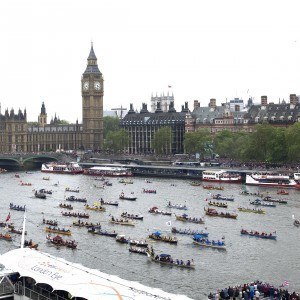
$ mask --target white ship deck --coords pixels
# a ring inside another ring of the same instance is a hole
[[[112,275],[106,274],[94,269],[90,269],[78,264],[72,263],[60,258],[55,257],[46,253],[41,252],[27,248],[11,250],[0,256],[0,263],[4,265],[10,272],[18,272],[21,276],[33,278],[36,283],[42,283],[50,285],[55,290],[62,290],[66,291],[74,297],[80,297],[91,300],[107,299],[128,300],[136,299],[139,300],[148,300],[152,299],[161,300],[186,300],[191,299],[186,296],[168,293],[158,289],[145,286],[137,282],[128,281]]]

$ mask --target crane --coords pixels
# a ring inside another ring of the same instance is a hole
[[[121,107],[117,108],[113,108],[110,110],[115,110],[119,118],[122,119],[123,117],[123,111],[127,111],[127,108],[124,108],[121,104]],[[118,115],[118,111],[120,111],[120,116]]]

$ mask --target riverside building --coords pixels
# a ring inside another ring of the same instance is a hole
[[[268,123],[274,126],[281,127],[287,127],[297,122],[300,122],[300,109],[299,98],[295,94],[291,94],[289,103],[283,102],[276,104],[272,102],[268,104],[268,100],[267,96],[261,96],[261,101],[259,105],[253,104],[251,97],[249,100],[246,108],[243,107],[243,102],[239,99],[232,100],[228,103],[224,103],[220,106],[216,106],[216,99],[210,99],[209,107],[201,107],[199,101],[195,99],[192,113],[187,113],[185,123],[185,128],[186,132],[192,132],[201,129],[207,129],[212,133],[216,133],[223,130],[228,130],[232,132],[244,131],[249,132],[255,131],[255,125],[264,123]]]
[[[27,122],[27,114],[26,109],[23,111],[19,110],[16,114],[12,108],[9,113],[7,108],[4,114],[0,114],[0,152],[4,153],[11,152],[26,152],[53,151],[60,149],[68,150],[83,149],[100,150],[103,146],[103,106],[104,84],[103,76],[98,67],[97,58],[94,51],[92,44],[87,61],[87,66],[82,76],[81,82],[82,104],[82,124],[77,123],[71,124],[62,124],[57,116],[48,123],[46,109],[44,102],[42,104],[41,111],[38,120],[38,125],[32,125]]]
[[[130,104],[130,109],[125,117],[120,122],[121,128],[128,132],[130,141],[127,150],[128,153],[133,154],[148,154],[153,152],[152,147],[153,139],[156,132],[163,127],[170,127],[172,132],[172,139],[170,147],[170,154],[183,153],[184,149],[183,143],[185,130],[185,120],[187,113],[189,113],[188,103],[186,101],[180,112],[176,112],[173,101],[171,101],[167,111],[165,112],[161,109],[160,102],[157,102],[155,112],[153,113],[148,111],[147,104],[143,103],[142,108],[139,113],[134,110],[132,104]]]

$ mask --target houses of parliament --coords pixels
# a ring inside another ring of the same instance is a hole
[[[82,124],[78,124],[78,120],[75,124],[61,124],[57,116],[48,123],[45,104],[42,102],[41,110],[38,119],[38,125],[32,125],[27,122],[27,110],[15,112],[13,108],[9,111],[7,108],[4,114],[0,114],[0,153],[27,152],[54,151],[58,149],[70,150],[75,149],[85,149],[98,150],[102,148],[103,144],[103,106],[104,82],[102,74],[98,67],[97,58],[94,52],[93,45],[91,45],[90,53],[87,59],[87,66],[81,78],[82,108]]]

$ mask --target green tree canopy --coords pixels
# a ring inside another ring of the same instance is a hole
[[[206,153],[210,155],[211,147],[207,147],[211,144],[212,140],[212,136],[210,132],[206,129],[201,129],[194,132],[190,132],[185,134],[184,144],[185,150],[186,153],[190,154],[201,153],[201,156],[204,157]]]
[[[172,132],[170,127],[169,127],[166,126],[161,128],[155,132],[154,137],[152,141],[152,149],[154,150],[156,154],[167,154],[171,153],[172,146],[171,148],[172,140]]]
[[[286,139],[287,157],[289,161],[293,162],[300,161],[300,123],[297,123],[287,129],[286,130],[285,135]]]
[[[128,147],[129,141],[129,136],[127,132],[123,129],[121,129],[117,131],[110,131],[108,132],[104,143],[104,147],[106,150],[110,150],[116,153],[123,150],[127,147]]]
[[[119,130],[119,119],[116,115],[116,117],[107,116],[103,118],[103,136],[105,140],[109,132],[115,132]]]

